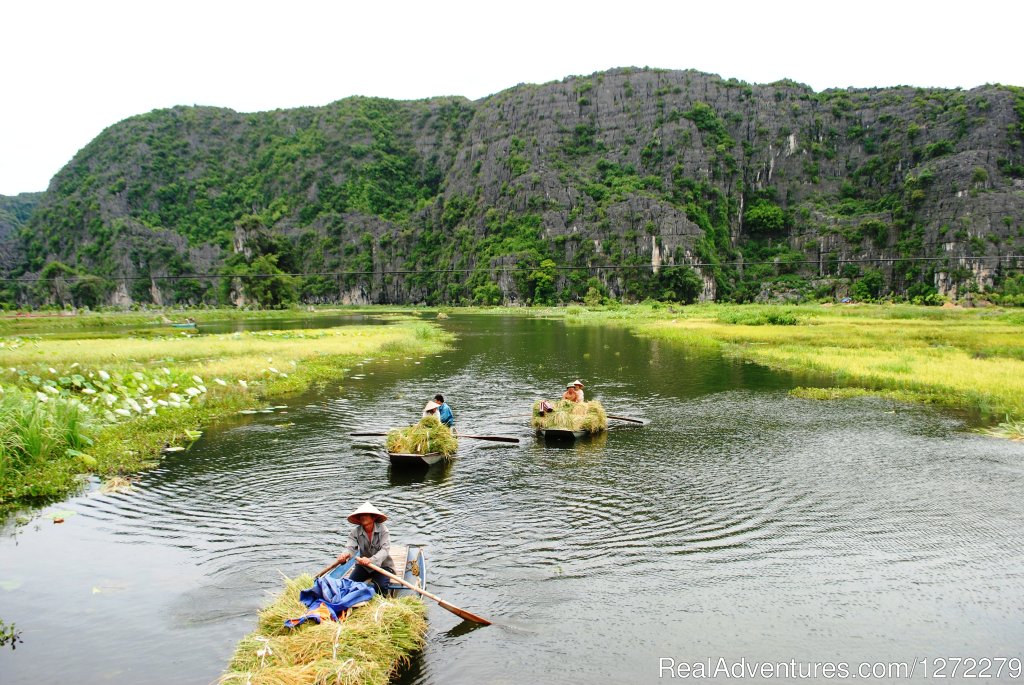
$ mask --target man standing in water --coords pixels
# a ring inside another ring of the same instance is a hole
[[[388,517],[378,510],[370,502],[366,502],[354,511],[346,519],[355,526],[349,535],[345,551],[337,556],[337,561],[342,564],[346,563],[352,556],[356,556],[356,564],[349,577],[354,581],[364,582],[369,578],[379,594],[386,593],[389,581],[387,577],[366,567],[366,563],[371,563],[389,572],[394,573],[393,563],[390,557],[390,532],[384,524]]]

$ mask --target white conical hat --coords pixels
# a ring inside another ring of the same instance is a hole
[[[427,402],[424,408],[424,413],[428,412],[432,410],[440,408],[441,406],[440,404],[432,400]]]
[[[379,524],[384,522],[389,518],[381,512],[368,501],[367,501],[348,516],[347,519],[351,524],[359,524],[355,517],[362,514],[370,514],[374,516],[375,519]]]

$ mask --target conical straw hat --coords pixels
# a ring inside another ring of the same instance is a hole
[[[367,501],[348,516],[347,519],[350,523],[355,524],[359,523],[356,519],[357,516],[363,514],[370,514],[374,516],[376,522],[381,523],[389,518],[381,512],[368,501]]]

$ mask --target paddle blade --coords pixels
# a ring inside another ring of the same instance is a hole
[[[443,601],[438,600],[438,603],[441,607],[462,618],[482,625],[493,625],[490,621],[472,613]]]

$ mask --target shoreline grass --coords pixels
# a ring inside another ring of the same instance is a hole
[[[452,338],[435,324],[401,316],[394,323],[280,331],[269,330],[215,335],[81,339],[51,339],[16,337],[0,338],[0,512],[63,498],[80,487],[79,474],[121,475],[156,465],[163,447],[187,444],[198,435],[197,430],[220,417],[262,404],[271,398],[303,391],[312,385],[339,377],[364,358],[432,354],[444,349]]]
[[[218,680],[218,684],[284,685],[304,683],[321,683],[386,685],[399,666],[408,662],[410,654],[421,649],[425,643],[426,625],[426,607],[419,598],[388,598],[378,595],[366,606],[355,608],[340,622],[307,623],[293,629],[283,627],[285,619],[301,616],[309,610],[298,601],[299,592],[313,584],[313,576],[305,574],[293,579],[285,579],[285,588],[270,605],[260,611],[256,630],[240,641],[227,670]]]
[[[622,325],[641,336],[656,337],[679,345],[705,347],[783,371],[810,373],[843,386],[903,401],[923,402],[976,411],[987,421],[1005,418],[1007,422],[1024,420],[1024,311],[993,308],[960,310],[900,305],[859,305],[847,307],[816,305],[741,305],[707,304],[670,307],[657,302],[636,305],[592,308],[574,307],[525,310],[516,313],[532,316],[564,318],[569,323]]]

